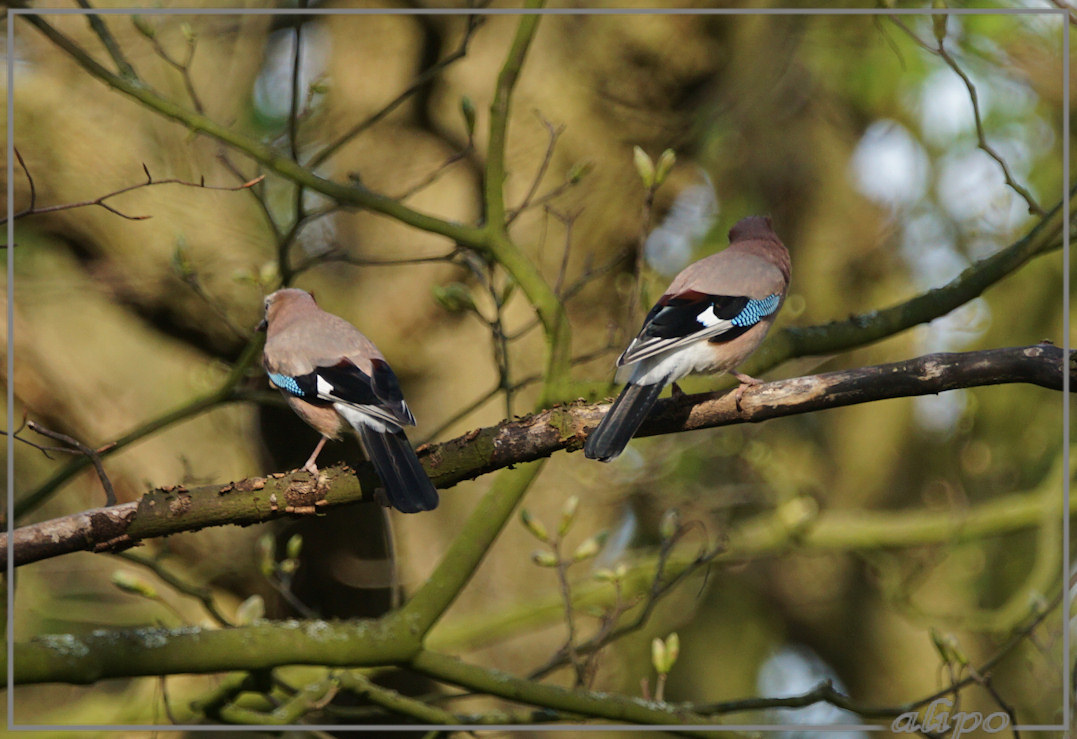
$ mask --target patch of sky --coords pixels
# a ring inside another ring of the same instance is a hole
[[[290,115],[292,92],[292,75],[296,35],[293,28],[285,28],[272,33],[267,43],[263,65],[254,85],[253,98],[256,110],[266,118],[281,120],[286,119]],[[298,91],[301,109],[308,99],[308,92],[313,82],[325,74],[330,53],[330,37],[323,25],[315,21],[304,23],[300,26],[300,46]]]
[[[766,660],[761,667],[757,677],[757,687],[761,695],[769,697],[790,697],[800,695],[810,691],[825,681],[831,681],[836,690],[845,694],[845,688],[833,669],[813,651],[804,645],[794,644],[783,646]],[[777,725],[834,726],[862,723],[855,714],[827,703],[820,702],[805,707],[793,709],[773,709],[767,713],[769,720]],[[789,739],[815,739],[821,735],[817,729],[779,731],[767,735]],[[868,734],[861,731],[841,731],[837,736],[847,739],[868,739]]]

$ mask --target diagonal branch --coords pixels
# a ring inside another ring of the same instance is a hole
[[[92,76],[143,104],[148,109],[182,124],[195,133],[203,133],[255,160],[271,171],[301,186],[309,188],[330,198],[345,206],[363,207],[411,226],[480,248],[486,243],[481,229],[431,216],[412,209],[387,196],[372,191],[355,182],[344,184],[321,177],[288,157],[282,152],[251,137],[220,124],[208,117],[175,103],[139,82],[113,73],[95,60],[81,47],[38,15],[20,14],[20,18],[25,19]]]
[[[1055,390],[1062,389],[1063,350],[1048,343],[1031,346],[955,354],[935,354],[895,363],[777,381],[745,389],[738,406],[731,392],[690,395],[661,401],[638,433],[639,437],[752,422],[885,399],[931,394],[958,388],[1011,383],[1028,383]],[[345,467],[324,468],[325,480],[321,487],[304,471],[193,488],[174,487],[149,492],[137,502],[96,509],[14,530],[15,566],[76,551],[121,551],[145,539],[221,525],[247,525],[370,499],[370,491],[376,483],[372,468],[364,464],[357,478]],[[546,410],[520,419],[477,430],[441,444],[420,447],[419,454],[430,477],[440,489],[490,472],[548,457],[560,450],[579,450],[608,407],[578,403]],[[510,515],[516,499],[539,471],[528,465],[508,488],[483,500],[484,522],[493,529],[501,514]],[[432,578],[408,606],[434,616],[440,604],[463,585],[454,578]],[[7,534],[0,536],[0,568],[6,564]],[[475,539],[457,536],[453,547],[464,547]]]
[[[1025,236],[999,251],[972,264],[950,282],[887,308],[854,315],[845,320],[805,327],[788,327],[773,335],[740,370],[754,376],[793,358],[806,356],[832,354],[867,345],[942,316],[981,295],[990,287],[1004,279],[1032,259],[1060,248],[1067,207],[1065,202],[1059,202],[1045,217],[1034,225]],[[1077,186],[1069,194],[1077,196]]]

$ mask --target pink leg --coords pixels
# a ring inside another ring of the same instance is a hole
[[[317,476],[318,470],[315,461],[327,441],[327,437],[322,436],[312,453],[302,468],[307,471],[313,476]]]
[[[734,393],[736,408],[741,411],[741,401],[745,388],[751,386],[756,386],[762,384],[762,381],[743,373],[732,370],[728,373],[740,382]]]

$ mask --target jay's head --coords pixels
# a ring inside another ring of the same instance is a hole
[[[778,241],[778,239],[772,227],[771,219],[766,216],[749,216],[738,221],[729,232],[730,242],[753,239]]]
[[[291,310],[302,310],[316,305],[313,295],[303,290],[292,288],[287,288],[276,291],[265,298],[265,314],[263,319],[257,326],[257,331],[266,331],[269,325],[274,322],[277,317]]]

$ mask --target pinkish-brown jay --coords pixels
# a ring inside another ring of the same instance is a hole
[[[436,508],[440,499],[402,429],[416,422],[403,397],[397,379],[386,360],[370,340],[344,319],[321,310],[309,292],[292,288],[278,290],[265,298],[265,318],[259,327],[267,331],[263,362],[271,384],[281,391],[294,411],[323,436],[303,468],[316,475],[315,461],[327,439],[338,439],[348,424],[354,429],[364,450],[380,478],[391,506],[407,514]]]
[[[619,379],[627,375],[627,384],[584,445],[586,457],[609,462],[621,453],[657,401],[663,387],[691,373],[729,372],[741,382],[737,392],[760,381],[734,370],[762,342],[784,300],[790,280],[790,256],[766,217],[752,216],[738,221],[729,232],[730,247],[693,263],[679,273],[643,321],[643,327],[617,361]]]

